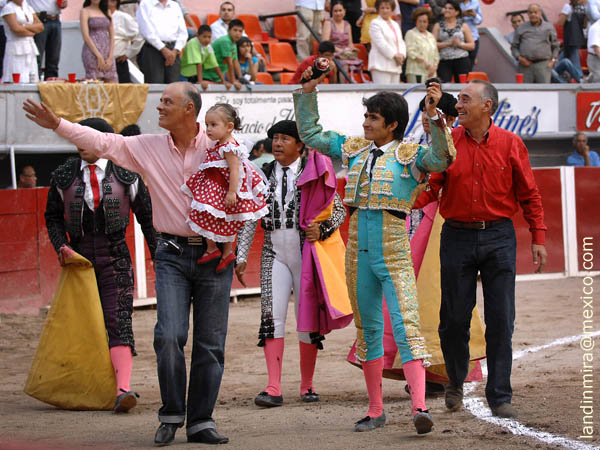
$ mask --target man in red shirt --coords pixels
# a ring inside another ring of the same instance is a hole
[[[446,389],[446,408],[456,410],[462,406],[463,384],[468,371],[469,355],[469,333],[472,311],[476,303],[477,274],[481,274],[484,297],[488,374],[486,397],[493,414],[500,417],[517,417],[511,404],[512,392],[510,381],[512,361],[512,337],[515,313],[516,237],[511,217],[518,211],[520,205],[531,230],[533,260],[538,272],[542,271],[546,262],[545,231],[542,202],[531,168],[527,149],[521,139],[515,134],[495,126],[491,119],[498,106],[498,92],[492,84],[481,80],[474,80],[460,91],[457,106],[459,126],[451,131],[458,156],[455,161],[445,172],[432,175],[430,182],[433,193],[441,192],[440,213],[446,220],[442,230],[440,251],[442,295],[439,330],[441,345],[450,382]]]
[[[313,67],[315,60],[320,57],[327,58],[330,62],[330,71],[327,77],[330,83],[335,83],[335,78],[337,71],[334,61],[335,45],[330,41],[322,41],[318,47],[318,55],[312,55],[302,61],[299,65],[294,75],[287,84],[300,84],[300,80],[302,79],[302,74],[306,71],[308,67]]]

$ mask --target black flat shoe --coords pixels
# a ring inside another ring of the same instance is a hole
[[[310,387],[306,393],[301,395],[301,397],[302,401],[308,403],[315,402],[319,402],[320,398],[319,394],[310,389]]]
[[[225,444],[229,442],[228,438],[219,434],[216,430],[211,428],[207,428],[191,435],[187,437],[188,442],[210,444],[216,445],[219,444]]]
[[[121,390],[123,393],[119,395],[116,399],[113,409],[114,413],[124,413],[135,407],[137,404],[136,398],[140,398],[138,393],[131,391],[124,391],[122,388]]]
[[[258,394],[255,398],[255,403],[257,406],[270,407],[277,407],[283,404],[283,396],[274,396],[269,394],[265,391]]]
[[[165,446],[170,444],[174,439],[176,431],[181,425],[176,424],[162,423],[159,427],[156,432],[154,442],[155,446]]]

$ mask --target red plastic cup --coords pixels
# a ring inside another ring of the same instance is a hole
[[[71,83],[75,83],[76,81],[76,73],[69,73],[68,76],[68,81]]]
[[[523,77],[524,77],[523,73],[518,73],[515,75],[516,81],[516,83],[523,83]]]
[[[13,83],[17,84],[20,83],[20,73],[13,73],[12,75]]]
[[[465,74],[459,74],[459,82],[463,84],[467,82],[467,75]]]
[[[262,39],[263,41],[267,41],[269,40],[269,36],[268,32],[262,32]]]

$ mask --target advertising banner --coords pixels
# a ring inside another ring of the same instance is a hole
[[[554,133],[558,130],[559,116],[558,93],[545,91],[500,91],[499,96],[499,106],[493,117],[495,124],[518,134],[524,138],[529,138],[546,133]],[[218,102],[228,103],[237,108],[242,120],[242,129],[237,136],[253,141],[265,138],[267,130],[277,121],[287,119],[294,119],[294,111],[292,95],[288,92],[253,93],[249,92],[213,93],[207,92],[202,94],[203,104],[201,120],[209,106]],[[352,136],[362,135],[362,126],[364,111],[361,100],[377,93],[373,91],[337,92],[323,91],[318,94],[320,122],[325,130],[334,130]],[[414,91],[404,93],[409,106],[410,118],[405,134],[422,134],[422,129],[418,105],[425,91]],[[447,89],[454,95],[459,95],[457,90]],[[398,94],[404,94],[403,90],[397,90]]]

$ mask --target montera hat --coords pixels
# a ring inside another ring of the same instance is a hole
[[[296,122],[292,120],[281,120],[273,125],[267,132],[269,138],[273,139],[274,134],[282,134],[293,137],[299,142],[301,141],[297,127]]]

